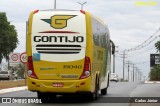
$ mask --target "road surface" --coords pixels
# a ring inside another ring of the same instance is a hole
[[[116,101],[120,100],[121,102],[121,99],[126,98],[124,99],[131,97],[160,97],[160,84],[145,84],[145,83],[121,82],[115,83],[117,82],[111,82],[109,87],[108,90],[108,94],[104,96],[100,96],[100,98],[96,101],[93,102],[89,101],[84,101],[84,97],[82,97],[76,98],[75,96],[67,97],[63,97],[63,96],[58,98],[55,103],[49,104],[0,104],[2,106],[40,106],[38,105],[45,106],[73,106],[71,105],[76,106],[160,106],[160,104],[152,103],[154,104],[150,103],[146,104],[142,103],[115,103],[114,104],[114,100]],[[27,91],[29,90],[25,90],[23,91],[13,92],[11,93],[1,94],[0,97],[37,97],[37,94],[33,92]],[[105,103],[111,100],[113,103]],[[109,100],[107,98],[110,97]],[[116,97],[118,98],[115,98]]]

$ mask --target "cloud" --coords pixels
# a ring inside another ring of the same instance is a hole
[[[26,45],[26,23],[24,22],[18,22],[14,23],[13,21],[14,26],[15,24],[16,29],[18,32],[18,36],[19,42],[18,46],[14,51],[18,53],[21,53],[27,50],[25,49]]]

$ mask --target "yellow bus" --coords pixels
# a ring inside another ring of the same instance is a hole
[[[72,10],[37,10],[32,12],[31,12],[28,23],[27,48],[26,53],[27,51],[28,63],[27,61],[28,67],[27,71],[28,77],[28,90],[32,91],[37,92],[38,98],[45,102],[54,98],[60,94],[79,94],[77,93],[85,94],[94,100],[97,99],[100,90],[102,95],[107,94],[107,90],[109,83],[109,74],[111,67],[111,51],[109,31],[107,27],[103,21],[92,15],[88,12],[82,10],[78,11]]]

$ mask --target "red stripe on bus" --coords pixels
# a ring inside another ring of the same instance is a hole
[[[79,34],[79,32],[66,31],[45,31],[41,32],[38,33],[70,33],[75,34]]]

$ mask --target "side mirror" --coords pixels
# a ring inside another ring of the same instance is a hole
[[[115,46],[113,47],[112,45],[112,55],[115,54]]]
[[[112,49],[112,55],[116,54],[115,53],[115,45],[113,41],[111,39],[110,42],[112,46],[111,45]]]

